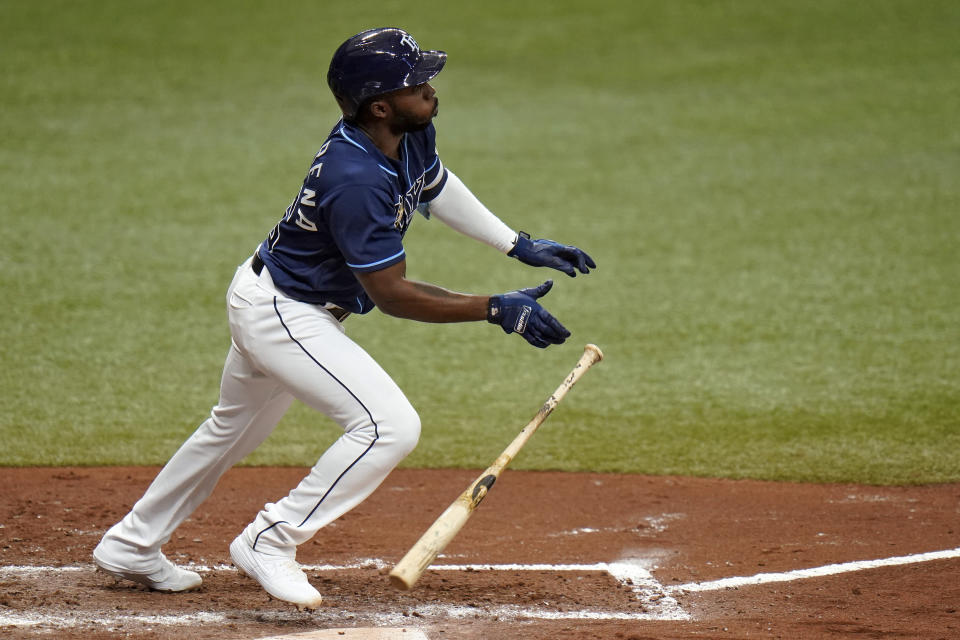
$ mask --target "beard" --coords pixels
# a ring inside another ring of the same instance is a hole
[[[412,118],[404,117],[403,119],[399,119],[395,124],[396,130],[402,133],[409,133],[422,131],[429,127],[432,121],[432,117],[424,121],[419,121]]]
[[[396,112],[393,127],[394,131],[401,133],[409,133],[421,131],[429,127],[433,119],[438,113],[438,99],[434,99],[434,108],[431,115],[426,118],[418,117],[409,113]]]

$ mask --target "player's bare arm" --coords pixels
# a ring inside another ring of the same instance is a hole
[[[402,318],[438,323],[486,320],[492,324],[498,325],[507,333],[517,333],[535,347],[545,348],[551,344],[562,344],[571,333],[539,303],[538,299],[550,291],[554,283],[549,280],[539,286],[492,296],[481,296],[459,293],[428,283],[410,280],[405,277],[406,267],[405,260],[386,268],[373,272],[357,272],[356,276],[367,293],[381,311]]]
[[[389,315],[426,322],[441,323],[477,321],[486,319],[489,300],[489,296],[473,295],[455,292],[436,285],[407,279],[406,274],[406,260],[378,271],[355,274],[366,292],[380,310]]]

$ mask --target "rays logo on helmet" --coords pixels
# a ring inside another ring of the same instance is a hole
[[[413,52],[418,52],[420,49],[418,43],[414,39],[409,33],[405,33],[400,40],[400,44],[403,45],[409,46]]]

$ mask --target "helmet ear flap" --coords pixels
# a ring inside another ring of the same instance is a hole
[[[349,100],[338,94],[334,94],[334,97],[338,105],[346,118],[351,119],[355,118],[355,117],[360,108],[355,108]]]

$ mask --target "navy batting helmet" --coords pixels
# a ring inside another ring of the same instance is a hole
[[[328,72],[328,85],[348,118],[353,118],[363,102],[375,96],[406,87],[412,87],[429,81],[440,72],[446,62],[446,52],[433,50],[423,52],[411,35],[399,28],[380,28],[364,31],[350,38],[339,47],[332,58]]]

